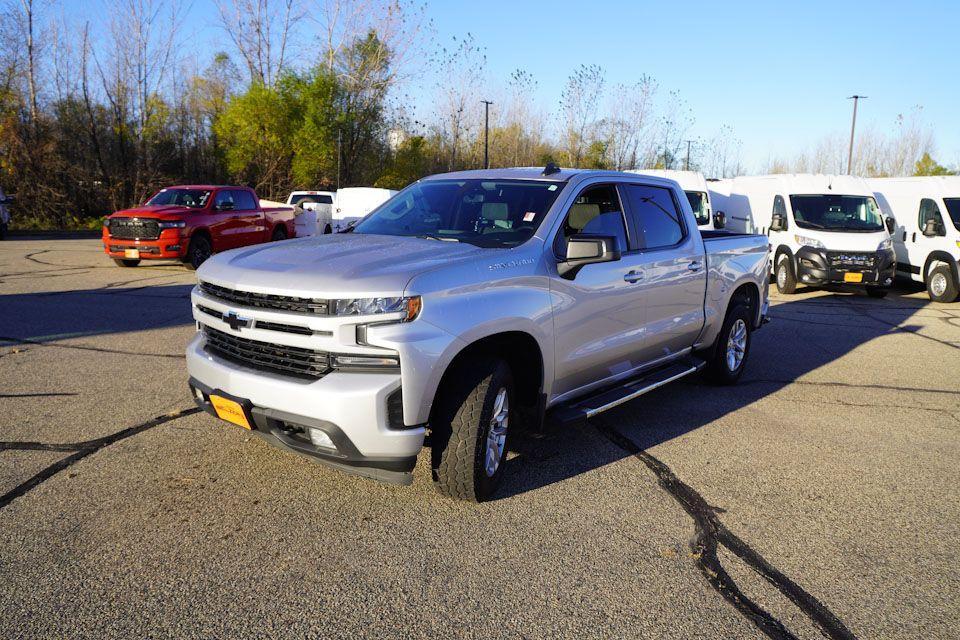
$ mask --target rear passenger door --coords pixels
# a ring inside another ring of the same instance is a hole
[[[554,275],[550,283],[553,301],[555,353],[554,397],[597,385],[616,376],[626,375],[643,364],[640,356],[646,315],[643,291],[634,280],[638,256],[630,251],[631,244],[627,224],[618,190],[615,184],[593,184],[581,188],[554,237],[553,252],[558,262],[565,259],[567,238],[575,234],[615,236],[623,256],[619,261],[586,265],[571,280]]]
[[[704,303],[706,287],[706,268],[703,243],[698,230],[689,228],[691,218],[685,215],[677,193],[668,187],[639,183],[621,185],[637,250],[634,266],[640,276],[637,284],[643,289],[646,308],[642,357],[647,362],[670,358],[691,346],[699,335],[704,323]]]
[[[268,238],[268,231],[264,215],[258,206],[256,200],[250,191],[241,189],[232,190],[235,207],[235,216],[237,239],[237,246],[245,246],[265,242]]]

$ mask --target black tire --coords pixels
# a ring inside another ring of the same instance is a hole
[[[332,232],[332,228],[330,224],[326,224],[324,228],[323,233],[324,235],[331,234]]]
[[[496,490],[502,480],[510,438],[509,418],[517,419],[511,370],[504,361],[494,358],[483,358],[468,362],[451,373],[450,383],[445,386],[438,400],[438,411],[431,425],[432,466],[435,485],[439,492],[452,498],[480,502],[490,497]],[[507,425],[502,452],[492,475],[487,470],[488,436],[492,425],[494,408],[501,390],[505,390]]]
[[[926,286],[929,298],[933,301],[938,302],[950,303],[956,301],[960,293],[957,282],[953,275],[952,270],[946,265],[940,264],[928,271],[926,278]]]
[[[741,302],[734,302],[732,307],[728,311],[717,339],[708,356],[705,377],[712,383],[720,385],[731,385],[736,383],[742,375],[747,361],[752,340],[753,322],[752,314],[749,306]],[[727,353],[729,344],[732,340],[735,328],[739,331],[741,327],[745,332],[742,353],[739,363],[732,367]]]
[[[190,270],[195,270],[212,255],[212,246],[208,237],[204,235],[196,235],[191,238],[184,264]]]
[[[0,240],[4,240],[7,234],[8,228],[8,227],[7,223],[0,223]]]
[[[888,289],[885,289],[873,287],[867,287],[866,292],[869,297],[874,298],[881,299],[886,297],[889,292]]]
[[[775,274],[775,280],[779,293],[788,295],[796,292],[797,282],[792,262],[789,256],[783,256],[777,264]]]
[[[286,228],[281,225],[275,228],[272,234],[271,241],[279,241],[287,239],[288,236]]]
[[[128,259],[114,258],[113,260],[117,266],[122,267],[130,268],[138,266],[140,263],[140,259]]]

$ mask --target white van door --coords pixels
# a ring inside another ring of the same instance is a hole
[[[935,250],[944,248],[947,231],[941,210],[936,201],[930,198],[923,198],[920,202],[917,220],[917,229],[909,233],[905,243],[907,255],[911,269],[911,278],[923,283],[924,279],[923,268],[930,253]],[[936,235],[928,236],[924,235],[928,221],[932,221],[934,229]]]

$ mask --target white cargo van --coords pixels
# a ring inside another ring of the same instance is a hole
[[[332,218],[336,192],[324,191],[302,190],[304,191],[292,191],[285,204],[295,207],[297,215],[295,221],[297,237],[303,237],[333,233]]]
[[[662,177],[676,181],[684,192],[690,204],[696,218],[698,227],[701,231],[708,230],[722,229],[725,225],[724,212],[717,212],[712,206],[707,181],[701,172],[692,171],[647,169],[627,171],[627,172],[658,177]]]
[[[338,190],[334,208],[332,225],[335,232],[341,231],[354,222],[362,218],[396,194],[396,190],[368,187],[349,187]]]
[[[896,228],[893,234],[893,243],[896,254],[897,274],[925,284],[931,300],[939,302],[954,302],[960,294],[960,275],[957,270],[960,257],[960,176],[928,176],[921,177],[881,178],[868,180],[882,211],[896,220]]]
[[[771,267],[780,293],[793,293],[798,285],[821,286],[831,284],[853,284],[863,286],[871,297],[884,297],[895,278],[895,260],[890,233],[893,229],[893,219],[884,216],[878,206],[869,185],[861,178],[850,176],[811,174],[783,174],[762,176],[743,176],[710,183],[712,201],[717,210],[725,212],[728,229],[739,232],[767,234],[772,247]]]

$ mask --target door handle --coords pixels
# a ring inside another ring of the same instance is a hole
[[[690,271],[695,272],[699,271],[702,267],[701,263],[698,261],[692,261],[687,265],[687,269]]]
[[[915,243],[916,241],[916,233],[914,232],[911,237],[911,242]]]
[[[624,281],[631,283],[635,283],[643,279],[645,275],[641,272],[635,271],[631,271],[624,275]]]

